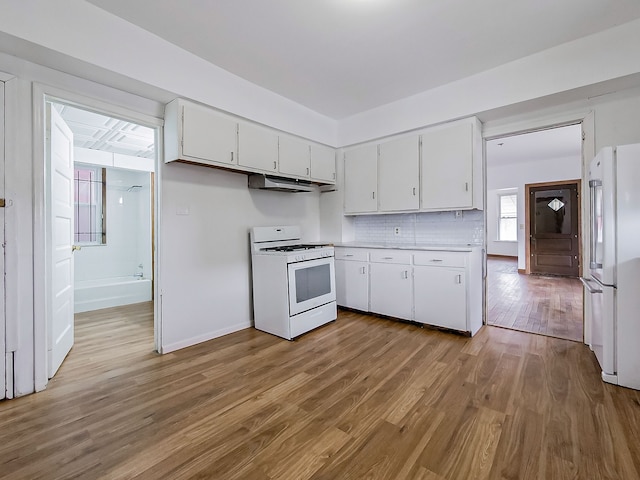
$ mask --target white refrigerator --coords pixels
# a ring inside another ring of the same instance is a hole
[[[591,221],[590,236],[591,243],[588,276],[582,280],[586,288],[585,300],[591,302],[591,348],[594,352],[602,369],[602,379],[607,382],[640,390],[640,144],[603,148],[591,162],[589,174],[590,214]]]

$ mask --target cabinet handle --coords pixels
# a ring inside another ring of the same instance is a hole
[[[332,175],[334,180],[336,179],[336,174],[335,171]]]
[[[310,174],[309,169],[307,166],[306,171],[306,175],[308,176]]]
[[[345,254],[344,257],[352,257],[355,255],[351,254]]]
[[[413,196],[416,196],[416,189],[417,188],[413,187]]]
[[[468,182],[465,182],[465,190],[467,193],[469,189],[469,185]]]
[[[462,283],[461,280],[461,274],[458,274],[456,277],[456,282],[457,284],[461,284]]]
[[[375,199],[375,192],[376,191],[372,192],[372,199]]]
[[[405,270],[403,273],[403,279],[408,279],[408,270]]]
[[[365,274],[366,272],[366,267],[361,267],[361,274]]]
[[[234,161],[234,152],[231,152],[231,163],[235,162]]]
[[[435,263],[442,262],[444,261],[441,259],[432,259],[429,261]]]
[[[274,171],[277,167],[277,162],[275,161],[274,160],[273,165]]]
[[[383,257],[384,260],[393,260],[394,257]]]

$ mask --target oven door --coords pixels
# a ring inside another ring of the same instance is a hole
[[[288,264],[289,302],[289,309],[291,317],[292,316],[336,300],[335,286],[335,280],[334,257],[319,259]]]

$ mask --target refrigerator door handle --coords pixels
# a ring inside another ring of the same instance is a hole
[[[603,292],[601,288],[591,286],[590,281],[587,279],[580,277],[578,278],[589,292],[591,294],[601,293]]]

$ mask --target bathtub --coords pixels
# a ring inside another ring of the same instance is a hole
[[[92,280],[81,281],[75,282],[74,295],[74,312],[77,313],[106,308],[143,302],[147,301],[151,301],[151,279],[127,276]]]

